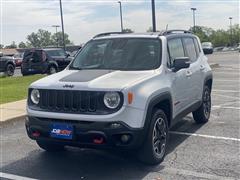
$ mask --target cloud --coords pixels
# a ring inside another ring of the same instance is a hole
[[[157,29],[161,30],[165,29],[168,23],[169,29],[188,29],[192,24],[192,13],[190,9],[192,7],[197,7],[196,16],[197,24],[211,27],[215,29],[222,28],[227,29],[229,24],[228,16],[234,16],[233,22],[238,23],[239,15],[239,1],[198,1],[186,1],[178,0],[170,1],[162,0],[160,1],[156,0]],[[50,26],[54,24],[61,24],[60,19],[59,4],[59,0],[2,0],[3,15],[1,24],[3,37],[1,41],[5,44],[9,44],[13,41],[19,42],[24,41],[27,35],[34,31],[36,31],[40,28],[53,32],[56,30]],[[65,30],[69,35],[71,40],[75,43],[80,43],[85,42],[98,33],[109,31],[120,31],[119,3],[115,0],[62,0],[63,6]],[[136,32],[145,32],[151,25],[151,2],[148,0],[122,0],[124,27],[133,29]]]

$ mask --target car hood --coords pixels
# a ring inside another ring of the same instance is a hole
[[[113,90],[121,90],[137,82],[145,79],[154,75],[155,70],[147,71],[120,71],[100,70],[65,70],[61,72],[44,78],[35,82],[31,86],[32,88],[36,88],[59,89],[65,89],[88,90],[102,90],[106,89]]]

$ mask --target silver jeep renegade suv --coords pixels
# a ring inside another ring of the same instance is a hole
[[[125,150],[136,150],[140,160],[146,163],[155,164],[162,162],[166,153],[166,148],[168,144],[168,130],[178,120],[192,112],[194,119],[197,123],[206,123],[210,117],[211,105],[212,72],[201,47],[199,38],[188,31],[172,30],[159,33],[141,34],[106,33],[97,35],[85,45],[66,69],[58,73],[44,78],[33,83],[29,88],[29,92],[27,109],[26,128],[29,137],[35,140],[40,147],[48,151],[64,150],[64,146],[71,146],[99,148],[113,148]]]

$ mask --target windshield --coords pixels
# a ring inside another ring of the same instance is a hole
[[[86,44],[86,45],[76,57],[70,67],[70,69],[100,69],[121,70],[149,70],[158,68],[160,65],[160,39],[134,38],[120,38],[122,39],[116,38],[118,39],[114,39],[94,40]]]
[[[46,52],[47,52],[49,56],[66,56],[66,54],[64,50],[46,50]]]
[[[210,42],[203,42],[202,45],[204,47],[211,47],[212,45],[212,43]]]

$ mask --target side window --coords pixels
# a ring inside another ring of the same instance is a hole
[[[41,51],[38,51],[38,50],[34,52],[33,55],[33,61],[34,63],[41,62],[41,59],[42,55]]]
[[[194,42],[193,38],[183,38],[184,43],[186,50],[186,52],[188,56],[189,57],[191,62],[195,62],[197,59],[197,55]]]
[[[170,63],[168,64],[173,64],[173,60],[178,57],[183,57],[185,56],[184,52],[183,43],[182,45],[182,40],[179,38],[175,38],[177,39],[171,39],[168,41],[169,55]]]
[[[194,40],[195,48],[198,56],[201,51],[199,43],[197,39],[195,37]]]

